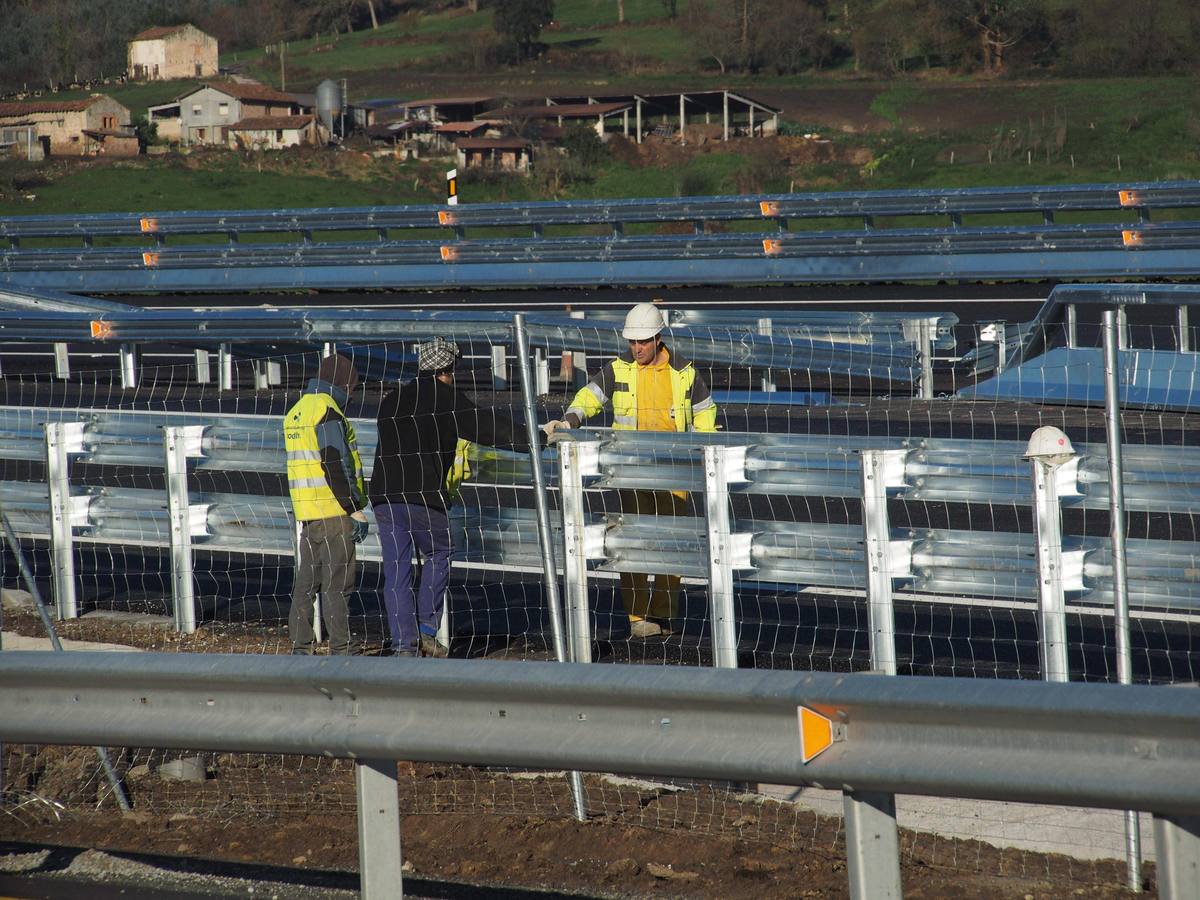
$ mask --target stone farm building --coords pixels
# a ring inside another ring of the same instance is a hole
[[[128,43],[127,62],[129,77],[135,80],[166,80],[215,76],[218,71],[218,41],[190,24],[150,28],[138,34]]]
[[[31,128],[40,149],[39,156],[138,155],[138,143],[131,126],[131,114],[129,109],[106,95],[97,94],[85,99],[73,100],[40,100],[17,102],[0,102],[0,131],[19,129],[26,135]]]

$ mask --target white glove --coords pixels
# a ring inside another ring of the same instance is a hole
[[[556,431],[565,430],[570,430],[572,426],[569,421],[561,420],[553,420],[540,427],[541,429],[549,439]]]

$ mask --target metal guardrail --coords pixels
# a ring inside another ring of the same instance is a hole
[[[548,203],[196,213],[134,213],[76,217],[19,217],[0,220],[0,236],[9,238],[10,248],[0,252],[0,283],[51,288],[111,291],[463,286],[712,283],[955,277],[1040,277],[1196,274],[1200,227],[1196,222],[1149,223],[1149,208],[1189,208],[1200,205],[1200,182],[947,191],[881,192]],[[768,227],[758,232],[679,235],[624,235],[625,223],[693,221],[702,233],[704,221],[759,221]],[[1055,211],[1137,211],[1139,221],[1088,225],[1053,225]],[[1041,213],[1043,224],[961,228],[964,213]],[[788,218],[841,218],[862,217],[864,230],[788,233]],[[873,229],[874,217],[936,214],[949,215],[949,227]],[[533,238],[464,238],[467,227],[532,226]],[[545,226],[611,224],[609,236],[544,236]],[[224,246],[166,244],[169,234],[227,234],[232,240]],[[81,236],[83,249],[22,247],[22,238]],[[446,228],[446,239],[392,240],[389,229]],[[238,244],[241,234],[299,233],[300,240],[288,243]],[[313,241],[314,234],[376,230],[378,241]],[[152,242],[146,247],[96,247],[94,237],[137,236]]]
[[[395,759],[743,780],[830,787],[844,791],[850,894],[858,900],[901,893],[894,793],[1144,810],[1155,814],[1160,898],[1180,900],[1200,889],[1200,693],[1159,687],[915,678],[663,668],[648,681],[638,667],[480,661],[427,661],[156,654],[96,654],[0,653],[0,739],[11,742],[120,745],[218,751],[315,754],[359,760],[360,867],[365,896],[374,897],[401,884]]]
[[[512,346],[511,314],[482,312],[337,309],[304,310],[286,309],[141,310],[131,309],[47,312],[0,309],[0,341],[65,342],[125,346],[152,341],[189,346],[242,343],[271,344],[320,344],[328,342],[397,342],[414,341],[436,336],[472,343],[485,341],[495,346]],[[932,347],[944,347],[953,337],[950,326],[957,320],[951,315],[915,314],[864,332],[850,316],[845,331],[839,332],[826,316],[818,327],[809,329],[798,316],[786,320],[776,336],[773,324],[756,323],[757,331],[727,323],[673,325],[668,336],[673,349],[698,363],[762,369],[772,367],[876,379],[883,383],[901,385],[922,381]],[[528,315],[527,333],[531,346],[554,351],[569,349],[584,354],[616,355],[628,349],[616,324],[600,319],[595,324],[563,315]],[[388,348],[365,348],[361,352],[386,352]]]
[[[566,438],[591,458],[576,487],[667,489],[712,492],[704,462],[705,448],[726,454],[725,494],[863,498],[863,453],[885,454],[887,495],[909,501],[1031,506],[1035,492],[1021,442],[738,434],[672,434],[580,429]],[[88,463],[165,469],[164,428],[176,435],[193,470],[283,473],[286,465],[277,421],[272,417],[82,410],[0,408],[0,459],[63,461],[48,471],[48,486],[0,481],[0,499],[18,533],[69,547],[72,542],[171,547],[172,526],[163,492],[127,487],[80,487],[67,481],[66,458]],[[1042,592],[1037,573],[1038,535],[956,529],[891,529],[883,521],[889,544],[889,579],[904,589],[933,598],[980,597],[991,600],[1037,601]],[[858,590],[867,585],[868,551],[862,526],[733,519],[728,526],[742,548],[725,559],[731,580]],[[575,560],[591,560],[602,569],[709,577],[711,561],[705,519],[622,515],[581,519],[587,538]],[[283,494],[180,491],[172,502],[187,512],[187,552],[248,552],[289,557],[293,552],[290,505]],[[1200,510],[1200,449],[1128,445],[1123,456],[1126,509],[1196,515]],[[533,509],[456,507],[452,519],[458,563],[527,570],[540,566],[539,535]],[[1128,541],[1129,602],[1140,611],[1196,612],[1200,543],[1148,539]],[[1058,534],[1054,539],[1063,549],[1064,589],[1080,607],[1108,608],[1113,596],[1111,551],[1106,540]],[[1061,467],[1053,485],[1063,506],[1108,508],[1106,446],[1083,444],[1077,459]],[[489,450],[474,462],[474,485],[529,485],[530,473],[527,457]],[[369,476],[376,441],[374,421],[355,422]],[[74,587],[69,573],[57,572],[60,611],[72,615]],[[378,538],[373,532],[359,551],[363,560],[381,560]],[[567,539],[562,522],[553,522],[551,540],[560,558]],[[542,457],[546,480],[555,479],[553,456]],[[55,502],[70,527],[55,529]],[[52,452],[42,425],[54,431]]]
[[[945,215],[956,225],[963,214],[1004,213],[1039,213],[1049,224],[1059,212],[1136,210],[1140,219],[1148,219],[1152,209],[1200,208],[1200,182],[1128,183],[1124,184],[843,192],[643,199],[471,204],[452,207],[430,205],[267,210],[171,211],[98,214],[23,216],[0,219],[0,237],[18,243],[22,238],[144,236],[159,240],[174,235],[217,234],[231,235],[291,232],[303,235],[339,231],[433,229],[528,226],[536,228],[571,225],[768,220],[783,225],[789,219],[826,218],[862,218],[869,228],[874,217]]]

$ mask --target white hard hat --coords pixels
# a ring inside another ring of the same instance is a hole
[[[622,335],[626,340],[646,340],[659,334],[665,327],[663,312],[660,308],[649,302],[636,304],[627,314]]]
[[[1042,426],[1035,430],[1030,437],[1025,454],[1025,458],[1034,459],[1053,465],[1058,465],[1066,461],[1075,455],[1075,451],[1069,437],[1059,428],[1052,426]]]

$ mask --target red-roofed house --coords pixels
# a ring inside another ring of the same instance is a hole
[[[163,80],[211,77],[218,73],[218,41],[189,23],[180,25],[150,28],[136,35],[129,43],[127,49],[127,64],[129,76],[135,80]]]
[[[230,142],[227,132],[230,127],[243,120],[278,116],[292,117],[302,113],[300,106],[292,95],[280,92],[263,84],[226,81],[214,81],[195,88],[178,98],[180,121],[180,140],[183,145],[210,145],[229,146]]]
[[[107,154],[131,155],[137,153],[137,144],[134,138],[131,154],[128,138],[132,137],[130,110],[107,95],[95,94],[88,98],[77,100],[41,100],[18,102],[0,102],[0,129],[18,125],[24,130],[32,128],[44,155],[75,156]]]

